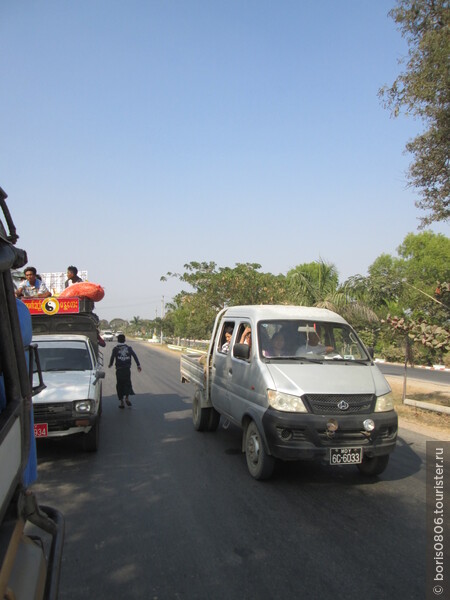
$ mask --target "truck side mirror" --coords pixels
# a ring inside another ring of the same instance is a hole
[[[236,358],[245,360],[249,360],[250,354],[250,346],[247,344],[243,344],[239,343],[234,345],[233,350],[233,356]]]
[[[370,347],[367,347],[368,352],[370,357],[371,357],[372,361],[374,358],[374,348],[372,346],[368,346]]]
[[[104,379],[105,377],[105,372],[100,370],[96,372],[95,377],[93,383],[94,386],[98,381],[100,379]]]

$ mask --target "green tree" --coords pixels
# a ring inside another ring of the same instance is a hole
[[[309,306],[321,306],[327,308],[334,306],[339,302],[338,293],[338,273],[335,265],[320,260],[314,262],[298,265],[287,273],[287,285],[289,292],[289,300],[295,304],[299,304]]]
[[[337,268],[334,264],[320,260],[309,263],[302,264],[289,271],[286,278],[288,302],[299,305],[312,306],[329,309],[342,315],[353,324],[377,321],[377,316],[368,306],[345,286],[340,286]]]
[[[192,262],[185,265],[185,272],[181,274],[175,273],[168,273],[162,280],[167,280],[167,277],[175,277],[191,286],[194,291],[190,292],[184,290],[177,295],[172,303],[167,306],[170,316],[166,315],[173,325],[174,335],[200,339],[209,337],[216,314],[225,306],[256,304],[274,304],[284,301],[285,295],[285,276],[259,272],[261,267],[258,263],[239,263],[233,268],[228,267],[218,268],[215,262]]]
[[[416,319],[425,319],[428,323],[445,326],[449,315],[444,305],[436,301],[435,293],[438,282],[450,280],[450,239],[442,234],[438,234],[428,231],[417,234],[408,234],[401,245],[396,249],[399,255],[398,264],[401,291],[399,297],[399,302],[405,313]]]
[[[368,276],[356,275],[351,277],[346,281],[345,286],[349,293],[363,302],[379,315],[386,315],[388,311],[396,315],[396,305],[398,301],[401,285],[401,276],[399,273],[399,259],[387,254],[381,254],[368,269]]]
[[[132,324],[136,327],[137,327],[141,324],[142,320],[139,316],[134,316],[131,321],[131,325]]]
[[[125,330],[129,322],[125,320],[120,318],[114,318],[114,319],[110,321],[110,327],[114,329],[114,331],[123,330],[121,331]]]
[[[419,208],[431,212],[421,220],[422,227],[434,221],[444,221],[449,219],[450,176],[449,146],[450,132],[450,11],[448,0],[398,0],[397,5],[389,14],[397,24],[409,47],[408,58],[400,62],[406,62],[406,68],[397,78],[391,86],[382,88],[378,93],[395,118],[403,108],[406,113],[417,117],[424,122],[425,131],[407,144],[406,150],[414,156],[407,175],[410,185],[417,188],[421,197],[415,204]]]
[[[448,329],[449,309],[449,295],[446,282],[450,279],[450,241],[446,236],[426,231],[418,234],[408,234],[397,249],[398,256],[383,254],[375,260],[368,270],[369,274],[365,277],[359,275],[351,277],[346,284],[355,296],[360,298],[372,308],[384,322],[380,330],[376,332],[374,344],[380,354],[392,359],[401,357],[402,351],[396,356],[398,341],[397,330],[385,324],[392,318],[401,322],[420,323],[421,333],[426,331],[428,336],[442,329]],[[437,353],[445,354],[447,347],[421,341],[417,330],[416,335],[408,338],[419,361],[430,362]]]
[[[418,234],[409,233],[405,238],[401,245],[396,249],[402,261],[402,266],[403,276],[408,278],[411,283],[421,284],[432,286],[439,280],[444,280],[448,278],[450,273],[450,238],[442,234],[436,234],[430,231],[425,231]]]
[[[381,254],[368,269],[368,276],[355,275],[347,281],[347,286],[354,294],[365,302],[382,316],[386,316],[387,312],[399,316],[406,313],[419,317],[436,315],[436,319],[446,320],[448,316],[434,299],[438,282],[447,282],[450,278],[450,239],[442,234],[436,234],[429,231],[425,231],[418,234],[409,233],[397,249],[398,256],[394,257],[388,254]]]

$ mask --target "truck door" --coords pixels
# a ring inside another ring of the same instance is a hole
[[[250,351],[248,360],[237,358],[234,354],[233,349],[230,353],[230,361],[228,385],[228,413],[231,419],[240,422],[246,406],[253,397],[254,393],[252,390],[254,379],[254,371],[257,365],[254,356],[255,348],[252,348],[255,333],[249,321],[243,320],[238,323],[236,333],[234,340],[234,344],[248,344]]]
[[[222,324],[215,343],[211,373],[212,378],[211,393],[212,404],[221,412],[228,414],[229,410],[229,395],[228,391],[231,365],[230,357],[232,344],[234,339],[235,325],[235,321],[231,320],[225,320]]]

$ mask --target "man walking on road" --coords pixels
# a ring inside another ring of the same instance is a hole
[[[125,344],[125,334],[119,334],[117,339],[119,343],[113,348],[108,366],[111,367],[115,360],[116,374],[116,389],[120,404],[119,403],[119,408],[123,409],[125,407],[124,402],[124,398],[127,405],[132,406],[129,396],[134,394],[131,381],[131,357],[135,360],[137,366],[138,372],[142,371],[139,360],[133,349],[129,345]]]

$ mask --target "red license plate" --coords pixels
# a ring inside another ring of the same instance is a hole
[[[34,424],[34,430],[35,438],[46,437],[48,436],[48,425],[47,423],[44,423],[40,424]]]

